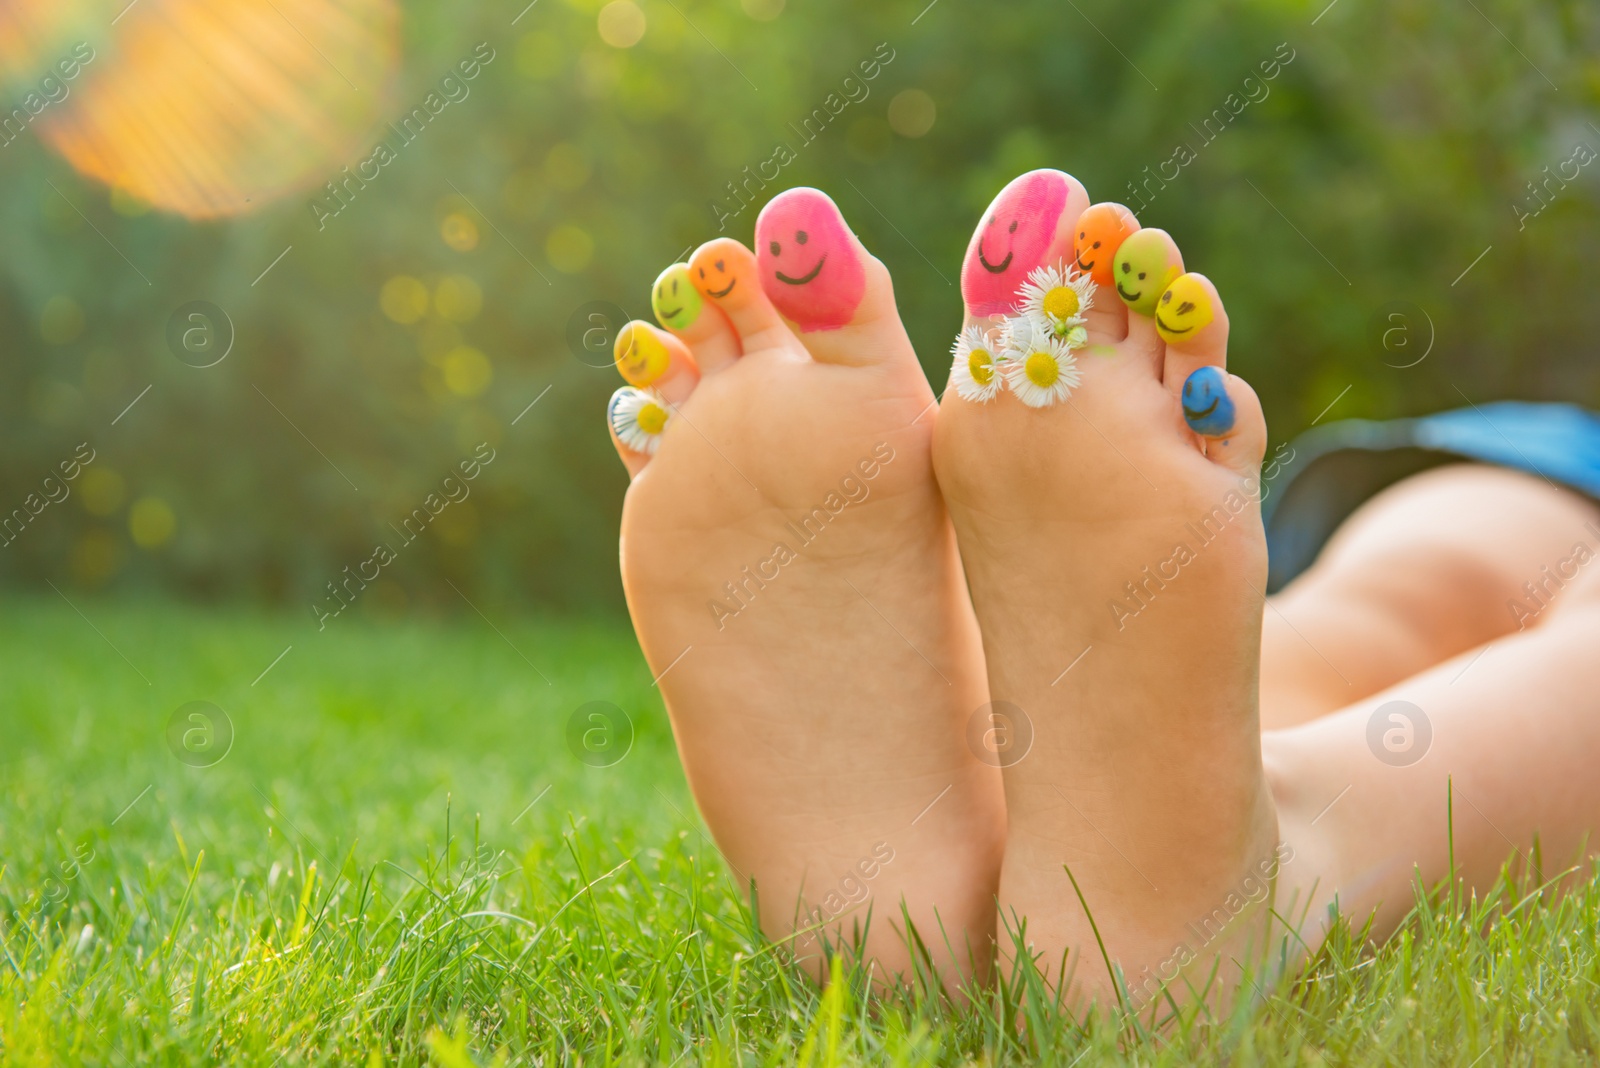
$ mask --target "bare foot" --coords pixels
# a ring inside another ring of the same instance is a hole
[[[621,572],[639,641],[663,691],[691,789],[737,881],[757,887],[761,925],[770,938],[788,940],[814,974],[822,974],[820,934],[837,944],[872,917],[864,952],[890,973],[905,973],[911,961],[900,911],[902,901],[935,963],[953,981],[990,955],[1005,817],[998,769],[976,758],[966,743],[967,721],[988,699],[981,643],[963,580],[954,534],[933,476],[930,450],[936,403],[899,320],[887,271],[849,231],[831,200],[814,190],[796,188],[771,201],[757,222],[757,256],[732,239],[714,240],[662,274],[651,291],[656,315],[673,333],[632,323],[618,340],[618,367],[632,384],[614,396],[609,416],[632,481],[622,517]]]
[[[1026,940],[1052,978],[1067,956],[1069,998],[1115,1006],[1125,983],[1136,1006],[1204,986],[1218,958],[1225,983],[1249,941],[1260,947],[1266,900],[1282,865],[1276,816],[1263,776],[1257,704],[1257,679],[1266,559],[1256,480],[1267,431],[1251,387],[1224,371],[1228,321],[1212,283],[1184,270],[1178,251],[1164,231],[1139,229],[1125,207],[1089,204],[1081,184],[1059,171],[1036,171],[1013,181],[979,222],[962,278],[970,332],[938,418],[934,465],[956,528],[983,636],[993,699],[1015,704],[1034,741],[1004,769],[1010,828],[999,894],[1003,920],[1026,922]],[[1013,311],[1031,270],[1060,265],[1060,277],[1033,276],[1032,306],[1053,316],[1012,325],[1013,351],[996,365],[992,396],[970,384],[975,348],[1005,356],[996,325]],[[1101,959],[1090,915],[1122,980],[1114,983]]]

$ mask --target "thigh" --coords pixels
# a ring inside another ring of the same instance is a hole
[[[1483,465],[1463,464],[1435,469],[1397,483],[1362,506],[1334,535],[1311,568],[1269,601],[1263,632],[1262,711],[1264,727],[1288,726],[1328,713],[1395,684],[1465,651],[1524,627],[1562,594],[1577,546],[1600,550],[1600,508],[1587,498],[1529,474]]]

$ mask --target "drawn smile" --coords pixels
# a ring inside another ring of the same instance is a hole
[[[1093,269],[1094,263],[1084,264],[1080,257],[1076,261],[1078,267],[1082,272],[1087,273]]]
[[[714,291],[708,290],[707,295],[716,298],[721,298],[727,296],[734,288],[738,280],[733,278],[725,288],[719,291]]]
[[[774,270],[775,277],[783,283],[791,285],[804,285],[815,279],[818,275],[826,261],[825,254],[812,269],[805,275],[797,278],[786,275],[780,271]]]
[[[1116,285],[1117,290],[1124,300],[1131,302],[1139,300],[1142,296],[1142,290],[1140,294],[1129,294],[1121,285],[1119,281]]]
[[[670,319],[679,315],[683,309],[681,308],[670,310],[662,310],[661,314],[661,318],[666,319]]]
[[[1186,418],[1192,422],[1205,419],[1216,411],[1220,403],[1220,397],[1213,397],[1208,407],[1200,411],[1191,410],[1187,404],[1183,405],[1183,410]]]
[[[990,264],[985,257],[981,242],[978,251],[981,266],[991,273],[999,274],[1007,270],[1012,262],[1015,251],[1009,251],[1006,257],[997,265]]]
[[[1172,334],[1182,334],[1191,331],[1194,327],[1189,327],[1180,329],[1172,327],[1160,318],[1159,313],[1155,317],[1158,326],[1167,333]]]

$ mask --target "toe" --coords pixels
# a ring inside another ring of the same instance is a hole
[[[1019,292],[1031,272],[1041,266],[1068,262],[1073,256],[1074,224],[1088,206],[1088,198],[1081,183],[1062,171],[1043,169],[1026,173],[1010,181],[984,213],[971,239],[962,270],[962,292],[969,320],[1012,314],[1017,305]]]
[[[653,390],[624,385],[613,394],[607,406],[607,421],[611,437],[631,477],[637,477],[658,450],[675,417],[675,405]]]
[[[1166,289],[1158,299],[1153,319],[1157,332],[1166,345],[1163,380],[1174,392],[1185,387],[1192,374],[1201,367],[1225,368],[1229,321],[1214,285],[1203,275],[1191,272],[1180,275]]]
[[[1181,399],[1184,421],[1200,438],[1207,457],[1245,478],[1257,478],[1266,445],[1266,426],[1259,400],[1247,382],[1209,363],[1200,367],[1189,375],[1182,388]]]
[[[764,207],[756,223],[756,256],[762,287],[773,305],[794,327],[811,356],[820,362],[861,366],[897,359],[914,362],[915,357],[896,308],[892,284],[886,267],[868,252],[848,227],[833,200],[818,190],[800,187],[783,192]]]
[[[745,246],[730,238],[718,238],[699,246],[689,261],[690,277],[700,294],[724,313],[737,334],[743,353],[784,345],[789,332],[760,283],[755,256]]]
[[[1077,269],[1090,276],[1095,285],[1094,300],[1086,315],[1086,327],[1089,344],[1116,344],[1127,336],[1127,308],[1114,291],[1113,270],[1116,253],[1127,238],[1141,228],[1130,209],[1118,203],[1103,202],[1091,206],[1080,216],[1074,228],[1074,258]]]
[[[677,263],[664,270],[651,288],[652,309],[658,321],[692,349],[702,373],[714,373],[732,364],[741,354],[740,342],[726,316],[704,298],[692,280],[689,264]]]
[[[619,331],[614,346],[614,362],[619,372],[629,385],[639,389],[654,389],[671,404],[681,404],[699,381],[700,371],[683,340],[640,321],[631,321]]]
[[[658,449],[679,405],[688,399],[700,380],[700,371],[683,340],[641,321],[631,321],[620,330],[613,351],[618,371],[629,384],[616,390],[607,405],[607,419],[610,435],[631,477],[637,477]]]
[[[1159,353],[1161,342],[1153,318],[1159,297],[1183,271],[1182,258],[1173,240],[1164,230],[1150,228],[1137,231],[1122,242],[1113,261],[1113,287],[1129,312],[1127,339]]]

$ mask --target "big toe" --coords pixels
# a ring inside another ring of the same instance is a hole
[[[1088,207],[1088,197],[1081,183],[1066,172],[1042,168],[1016,177],[1001,190],[981,219],[972,236],[962,269],[961,284],[969,325],[978,319],[1009,315],[1018,309],[1021,290],[1032,272],[1042,266],[1069,265],[1073,258],[1074,224]]]
[[[915,362],[915,356],[899,316],[888,269],[867,251],[847,225],[834,201],[819,190],[804,187],[787,190],[767,203],[757,220],[755,234],[757,268],[765,295],[790,324],[813,359],[825,363],[860,366],[896,361]]]

